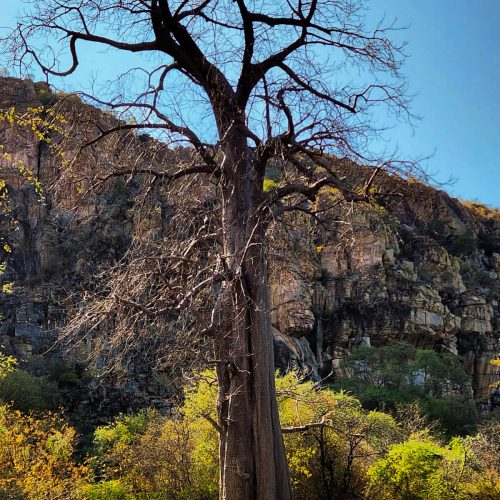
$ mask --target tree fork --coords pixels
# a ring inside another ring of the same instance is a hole
[[[119,337],[133,327],[144,333],[159,327],[158,314],[173,310],[185,323],[182,347],[191,334],[195,345],[206,325],[198,309],[213,317],[209,330],[219,334],[215,341],[219,387],[218,406],[220,433],[220,496],[222,500],[289,499],[292,495],[278,415],[274,383],[274,360],[267,277],[265,239],[267,224],[264,209],[275,215],[295,209],[307,212],[322,187],[336,187],[347,201],[368,200],[376,173],[365,182],[365,190],[346,186],[329,163],[348,161],[395,170],[385,158],[369,156],[367,137],[377,132],[367,111],[382,104],[409,117],[405,83],[399,72],[403,46],[394,45],[387,36],[393,26],[368,28],[363,17],[363,3],[347,0],[295,1],[277,3],[240,0],[234,2],[147,0],[71,1],[41,0],[2,42],[16,67],[38,66],[46,76],[68,76],[78,68],[80,43],[100,44],[125,53],[156,53],[161,61],[154,69],[142,68],[147,77],[135,79],[131,97],[120,90],[108,103],[113,110],[131,113],[137,123],[120,125],[88,138],[87,155],[98,142],[127,130],[161,130],[172,144],[189,143],[200,158],[174,172],[154,154],[150,165],[137,164],[135,158],[130,169],[118,162],[114,168],[96,163],[94,179],[103,180],[136,172],[174,187],[190,176],[202,176],[215,185],[222,229],[223,260],[217,243],[210,253],[211,265],[180,274],[179,286],[154,285],[157,271],[146,271],[151,281],[145,289],[138,280],[117,279],[118,293],[95,299],[94,306],[73,321],[92,333],[96,325],[116,325],[108,333]],[[279,186],[271,193],[263,193],[264,168],[274,156],[284,166]],[[329,87],[352,64],[366,77],[353,85]],[[204,100],[199,112],[182,114],[185,95]],[[213,291],[214,280],[206,278],[210,268],[218,279],[225,279],[219,296]],[[162,248],[148,241],[157,251],[172,254],[179,245],[165,240]],[[59,58],[51,43],[67,42],[66,57]],[[163,277],[178,270],[165,264],[159,273]],[[126,301],[134,306],[133,320],[125,314]],[[207,131],[205,118],[209,113],[216,126]],[[113,315],[117,308],[123,308],[117,327]],[[136,76],[136,67],[120,75]],[[323,51],[327,57],[310,58]],[[130,291],[130,282],[140,283]],[[396,170],[405,171],[402,162]]]

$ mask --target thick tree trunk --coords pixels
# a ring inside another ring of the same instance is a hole
[[[234,279],[226,285],[222,294],[220,313],[222,326],[217,345],[219,393],[218,408],[221,429],[220,448],[220,499],[225,500],[273,499],[288,500],[292,496],[275,394],[273,342],[271,327],[266,260],[264,245],[265,223],[261,218],[262,210],[262,179],[254,169],[250,157],[251,153],[243,137],[229,138],[225,149],[223,191],[223,232],[224,248]]]

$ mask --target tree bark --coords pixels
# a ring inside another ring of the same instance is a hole
[[[256,171],[251,159],[252,153],[244,137],[236,133],[228,138],[224,149],[222,193],[223,207],[223,233],[224,251],[234,279],[226,284],[221,296],[221,326],[217,345],[219,394],[218,403],[219,422],[222,430],[220,438],[220,500],[280,499],[289,500],[292,496],[275,394],[273,341],[271,328],[265,247],[265,222],[262,218],[262,188],[263,174]]]

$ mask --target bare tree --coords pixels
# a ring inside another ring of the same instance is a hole
[[[234,0],[39,0],[32,3],[32,10],[5,40],[21,71],[37,64],[47,76],[66,77],[78,68],[81,45],[93,42],[118,51],[145,54],[144,67],[124,70],[118,80],[122,89],[110,98],[93,95],[94,101],[136,121],[129,123],[122,121],[101,129],[86,145],[129,131],[151,129],[176,144],[189,144],[196,153],[175,168],[161,155],[145,155],[144,162],[108,162],[114,167],[102,178],[141,174],[157,185],[175,187],[183,197],[193,175],[213,188],[220,216],[219,224],[193,226],[194,233],[180,244],[182,250],[167,256],[160,243],[146,245],[133,263],[149,278],[127,296],[127,273],[122,274],[122,286],[102,294],[101,312],[122,307],[121,314],[134,316],[137,328],[152,329],[167,317],[171,326],[184,317],[184,327],[213,339],[219,387],[218,411],[220,436],[220,499],[288,499],[292,496],[275,397],[273,349],[266,262],[266,232],[276,216],[295,210],[314,213],[317,193],[325,186],[335,187],[346,201],[364,201],[373,196],[375,180],[382,167],[400,169],[404,166],[368,156],[367,147],[377,131],[369,119],[372,108],[385,105],[395,113],[407,114],[406,88],[400,74],[401,49],[388,38],[392,26],[367,29],[361,0],[258,1]],[[339,173],[354,170],[356,162],[374,167],[355,190]],[[276,165],[280,178],[270,189],[262,188],[267,167]],[[198,262],[197,272],[187,271],[186,262]],[[147,294],[156,278],[154,298]],[[197,314],[197,307],[203,305],[204,314]]]

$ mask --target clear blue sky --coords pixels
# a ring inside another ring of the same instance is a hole
[[[455,184],[446,188],[452,194],[468,199],[476,199],[500,208],[500,46],[500,0],[373,0],[371,4],[374,11],[385,12],[388,17],[397,17],[402,25],[409,25],[408,29],[398,35],[408,41],[407,52],[409,57],[405,65],[405,72],[408,77],[411,93],[416,94],[413,100],[413,111],[421,117],[414,135],[403,127],[391,131],[390,136],[401,152],[413,156],[436,152],[428,162],[430,171],[437,172],[438,179],[444,181],[450,176],[458,178]]]
[[[410,93],[415,95],[411,111],[421,117],[414,132],[403,124],[389,131],[387,136],[390,140],[389,150],[397,146],[401,156],[413,158],[434,154],[425,164],[440,182],[454,176],[457,182],[444,188],[454,195],[467,199],[474,199],[500,208],[500,73],[500,0],[373,0],[368,3],[377,18],[385,14],[388,19],[397,18],[399,24],[409,28],[397,34],[398,39],[409,42],[406,51],[409,56],[404,68],[410,85]],[[106,66],[95,64],[95,55],[80,58],[85,62],[80,69],[65,85],[72,90],[88,86],[92,77],[111,78],[114,69],[118,70],[126,58],[129,66],[131,55],[113,56]],[[22,8],[22,0],[3,0],[1,26],[14,25],[17,11]]]

